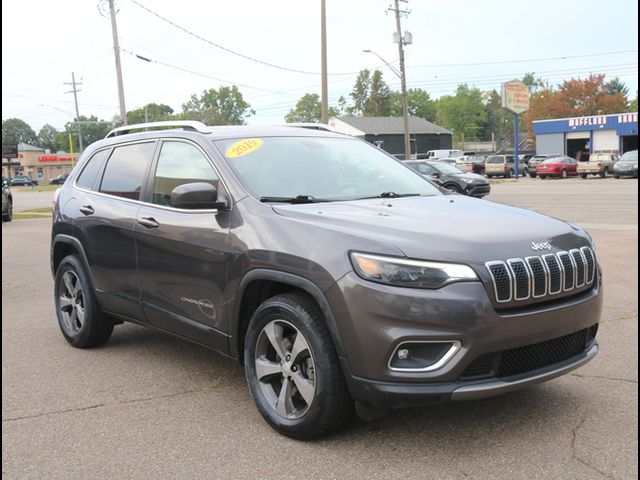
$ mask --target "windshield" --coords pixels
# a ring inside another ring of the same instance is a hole
[[[379,149],[363,141],[351,138],[313,137],[274,137],[222,140],[214,142],[245,185],[256,197],[265,201],[272,199],[295,199],[301,196],[318,201],[345,200],[383,196],[389,197],[408,195],[440,195],[439,191],[429,182]]]
[[[501,164],[505,163],[505,158],[501,156],[491,156],[487,158],[486,163],[489,164]]]
[[[638,152],[636,149],[635,151],[631,151],[627,152],[621,157],[619,161],[622,162],[637,162],[638,160]]]
[[[442,162],[439,162],[432,165],[441,173],[446,174],[459,174],[463,173],[461,170],[450,164]]]

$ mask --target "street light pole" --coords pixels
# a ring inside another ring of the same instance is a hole
[[[328,124],[329,120],[328,109],[328,95],[327,62],[327,48],[326,25],[326,5],[325,0],[321,0],[321,74],[322,80],[321,91],[322,95],[321,106],[321,123]]]
[[[122,124],[127,125],[125,102],[120,56],[120,52],[116,20],[115,15],[116,15],[114,3],[114,0],[108,0],[111,20],[112,32],[114,48],[116,68],[118,91],[120,115]]]
[[[404,128],[404,137],[405,159],[408,160],[411,158],[411,150],[409,132],[409,122],[408,99],[406,84],[404,49],[404,39],[402,33],[400,17],[401,13],[402,13],[399,7],[399,0],[395,0],[395,4],[396,28],[397,32],[400,67],[400,75],[403,106]]]

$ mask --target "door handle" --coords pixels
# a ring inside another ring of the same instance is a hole
[[[152,217],[143,217],[138,219],[138,223],[146,228],[158,228],[160,224]]]
[[[85,215],[91,215],[95,213],[95,212],[94,208],[90,205],[86,205],[79,208],[80,212],[84,214]]]

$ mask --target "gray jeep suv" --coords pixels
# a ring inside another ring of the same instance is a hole
[[[324,435],[344,425],[354,413],[370,419],[396,407],[482,398],[519,389],[565,374],[592,359],[599,350],[595,338],[602,307],[601,277],[590,236],[581,228],[539,214],[442,191],[404,164],[364,141],[326,131],[287,127],[208,127],[197,122],[165,123],[116,128],[104,139],[89,146],[55,199],[50,262],[55,279],[55,309],[62,334],[71,345],[82,348],[100,345],[108,340],[115,325],[127,321],[149,326],[216,350],[243,363],[249,390],[262,416],[276,430],[293,438],[308,439]]]

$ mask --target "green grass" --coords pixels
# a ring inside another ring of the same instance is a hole
[[[11,189],[22,192],[45,192],[54,191],[61,187],[61,185],[39,185],[34,187],[26,186],[12,186]]]
[[[38,207],[40,208],[36,208],[24,210],[19,213],[46,213],[51,214],[52,212],[52,207]]]
[[[13,213],[13,219],[20,219],[43,218],[52,217],[52,207],[38,207],[40,208],[35,208],[22,211],[18,213]]]

